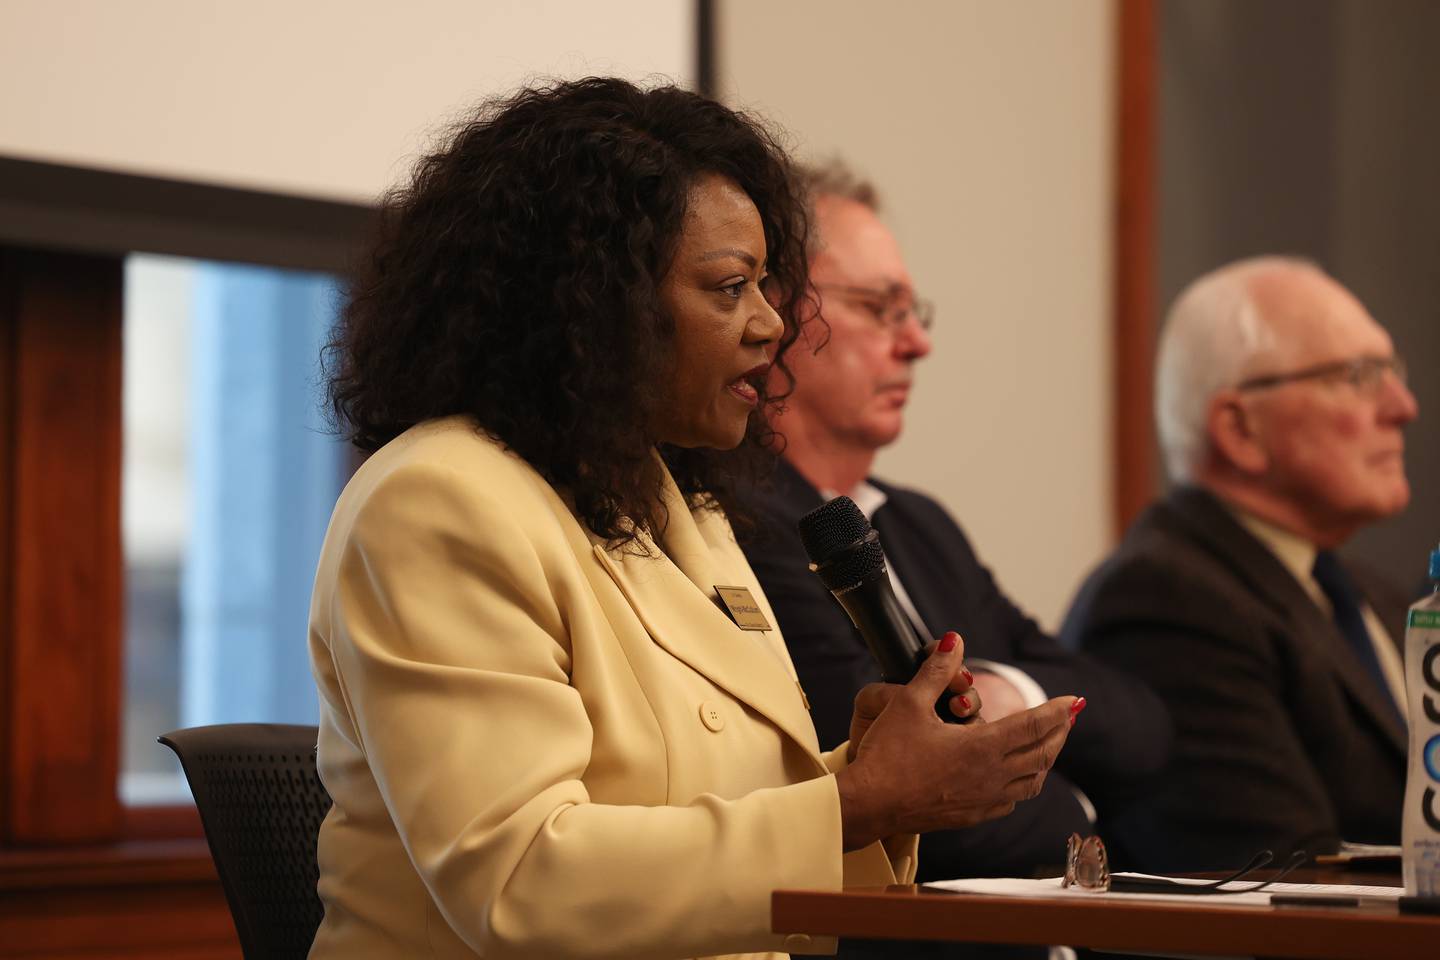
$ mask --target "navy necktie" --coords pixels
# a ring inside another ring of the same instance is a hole
[[[1312,573],[1313,577],[1331,603],[1334,623],[1385,700],[1399,717],[1399,709],[1385,677],[1372,639],[1362,612],[1362,598],[1354,583],[1333,552],[1322,550],[1317,554]]]

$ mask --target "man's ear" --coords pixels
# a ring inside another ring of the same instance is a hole
[[[1269,459],[1260,423],[1251,408],[1246,405],[1241,394],[1233,390],[1223,390],[1213,395],[1207,408],[1207,432],[1212,450],[1217,457],[1231,469],[1244,474],[1256,475],[1266,472]]]

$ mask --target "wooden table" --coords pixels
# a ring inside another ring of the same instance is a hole
[[[1440,960],[1440,916],[1398,914],[1394,908],[1226,907],[1211,899],[1202,904],[1062,898],[1028,899],[950,893],[910,885],[851,889],[841,892],[782,890],[772,894],[772,928],[776,933],[1016,944],[1062,944],[1110,950],[1300,958],[1311,960]]]

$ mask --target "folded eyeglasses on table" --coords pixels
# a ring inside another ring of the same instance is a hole
[[[1303,851],[1296,851],[1272,878],[1234,887],[1225,886],[1244,880],[1249,874],[1270,864],[1275,859],[1272,850],[1262,850],[1255,854],[1245,866],[1228,876],[1214,881],[1175,880],[1150,876],[1111,875],[1103,841],[1094,836],[1083,838],[1077,832],[1069,837],[1065,872],[1061,888],[1076,887],[1097,892],[1150,893],[1197,895],[1220,895],[1256,892],[1280,881],[1294,870],[1307,862],[1309,856]]]

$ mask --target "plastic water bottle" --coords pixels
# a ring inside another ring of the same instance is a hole
[[[1409,758],[1402,830],[1402,857],[1405,891],[1408,896],[1440,897],[1440,547],[1430,554],[1429,575],[1435,583],[1434,593],[1409,608],[1405,641],[1405,666],[1409,720]]]

